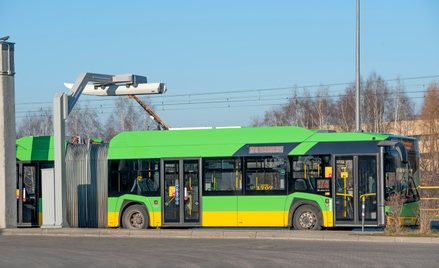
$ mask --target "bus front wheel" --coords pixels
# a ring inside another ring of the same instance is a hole
[[[123,214],[123,227],[127,229],[145,229],[149,227],[149,221],[146,209],[143,206],[139,205],[133,205],[129,207],[128,207]]]
[[[308,205],[304,205],[304,206],[299,207],[294,215],[293,223],[294,229],[299,230],[320,230],[321,228],[321,224],[319,218],[317,209],[312,206]]]

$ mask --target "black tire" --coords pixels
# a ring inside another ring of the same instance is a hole
[[[320,230],[321,228],[321,224],[318,210],[314,207],[309,205],[303,205],[305,206],[300,206],[296,211],[293,218],[293,225],[295,230]]]
[[[122,224],[124,228],[129,229],[144,229],[149,228],[149,219],[147,211],[144,206],[140,205],[133,205],[129,207],[128,207],[123,214],[122,220]]]

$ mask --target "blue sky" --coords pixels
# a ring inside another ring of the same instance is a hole
[[[355,78],[356,1],[116,1],[12,1],[0,0],[1,17],[0,36],[11,35],[10,42],[15,42],[17,120],[28,109],[50,106],[55,93],[66,91],[63,82],[73,82],[82,71],[109,74],[124,74],[131,73],[147,76],[149,81],[166,83],[168,88],[166,96],[155,96],[151,98],[158,116],[172,127],[229,126],[234,125],[249,126],[251,116],[263,115],[264,111],[285,102],[285,96],[291,92],[291,87],[352,82]],[[373,70],[387,79],[434,76],[439,74],[439,2],[434,0],[426,1],[388,1],[362,0],[361,5],[361,75],[366,78]],[[406,89],[419,105],[423,90],[434,78],[405,80]],[[100,111],[104,117],[111,111],[112,97],[95,97],[81,96],[82,101],[89,100],[90,105],[108,107]],[[345,86],[331,86],[331,91],[343,90]],[[286,88],[282,90],[257,91],[255,89]],[[197,95],[197,93],[230,92],[221,94]],[[203,100],[204,104],[195,104],[197,100]]]

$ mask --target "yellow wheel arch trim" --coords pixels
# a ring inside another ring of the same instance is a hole
[[[149,216],[150,227],[161,227],[161,212],[151,212],[150,211]],[[119,212],[108,212],[108,227],[119,227]]]

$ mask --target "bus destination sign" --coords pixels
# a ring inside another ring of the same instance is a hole
[[[275,153],[283,153],[284,151],[284,146],[252,146],[250,147],[249,148],[249,154]]]
[[[329,192],[330,190],[329,183],[329,179],[318,179],[316,180],[317,184],[317,191],[320,192]]]

